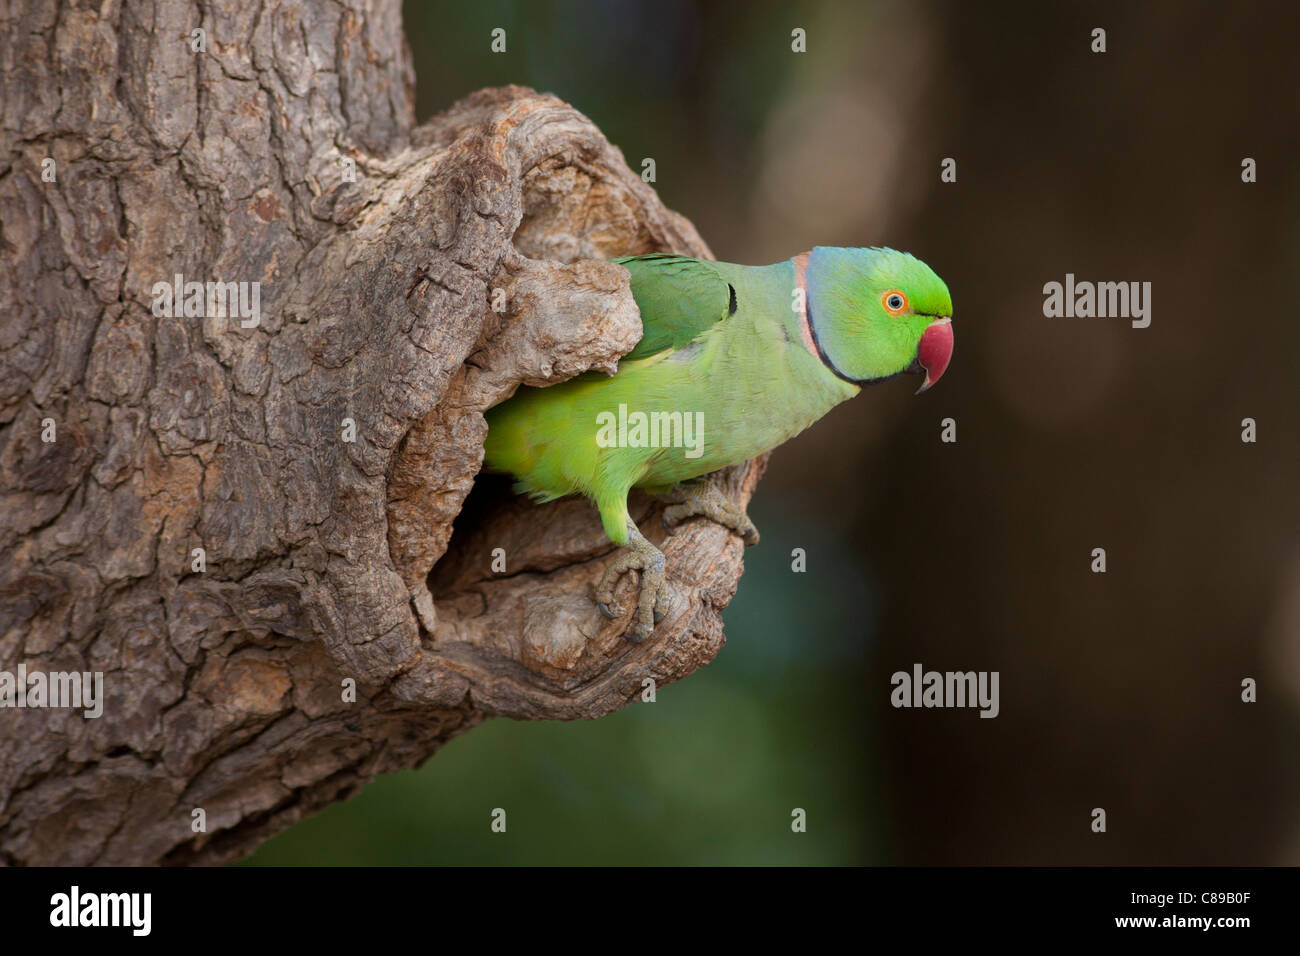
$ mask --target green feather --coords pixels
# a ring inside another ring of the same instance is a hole
[[[652,254],[612,260],[626,267],[631,275],[631,292],[640,309],[644,336],[624,360],[637,360],[665,351],[681,348],[729,316],[735,293],[711,263],[678,255]]]

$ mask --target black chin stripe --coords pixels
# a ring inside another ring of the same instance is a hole
[[[837,367],[825,351],[819,338],[813,314],[810,296],[805,293],[805,306],[808,318],[809,331],[821,362],[839,378],[844,381],[859,387],[879,380],[877,379],[856,379],[847,375]]]

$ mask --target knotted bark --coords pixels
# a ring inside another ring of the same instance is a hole
[[[214,863],[238,858],[295,821],[353,793],[377,773],[415,766],[489,714],[524,719],[597,718],[639,697],[645,680],[675,681],[712,659],[723,640],[719,616],[741,574],[741,540],[709,521],[691,521],[664,544],[674,607],[647,643],[633,646],[592,604],[592,585],[614,554],[589,503],[573,499],[538,507],[485,480],[464,509],[482,460],[485,410],[522,384],[551,384],[590,368],[612,370],[641,334],[626,272],[605,258],[659,250],[710,255],[691,224],[661,204],[588,119],[558,99],[517,87],[480,91],[419,128],[413,123],[411,67],[396,2],[115,3],[78,10],[51,0],[29,0],[0,24],[0,482],[0,671],[103,672],[103,716],[67,708],[0,708],[0,862],[19,864]],[[160,314],[158,287],[183,282],[258,283],[261,315]],[[719,476],[731,494],[746,501],[762,468],[758,461]],[[663,542],[654,502],[633,498],[633,513],[653,540]]]

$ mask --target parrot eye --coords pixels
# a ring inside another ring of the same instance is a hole
[[[893,314],[899,314],[906,308],[907,304],[906,296],[898,290],[893,290],[886,293],[882,296],[882,301],[886,310]]]

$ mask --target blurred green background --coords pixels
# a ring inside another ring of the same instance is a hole
[[[1300,75],[1293,48],[1300,21],[1295,4],[658,3],[406,2],[420,120],[480,87],[517,83],[553,92],[592,118],[635,168],[654,157],[659,195],[694,222],[719,259],[759,264],[781,260],[815,245],[894,245],[932,264],[954,292],[957,354],[940,387],[915,400],[903,385],[870,390],[776,452],[750,511],[762,532],[725,619],[728,644],[710,667],[604,720],[563,725],[491,721],[452,742],[421,770],[392,775],[265,844],[251,864],[612,863],[698,864],[1031,863],[1270,863],[1299,861],[1300,629],[1300,321]],[[1000,670],[1002,715],[890,709],[889,674],[918,662],[940,670]],[[1042,285],[1069,272],[1088,279],[1152,281],[1153,324],[1043,318]],[[1260,703],[1240,703],[1241,679],[1260,681]],[[1090,551],[1108,548],[1108,574],[1089,573]],[[1242,417],[1258,419],[1260,443],[1240,442]],[[1240,182],[1241,157],[1257,158],[1259,183]],[[491,808],[508,809],[508,833],[489,832]],[[939,182],[941,158],[957,158],[958,183]],[[793,547],[808,549],[808,574],[790,573]],[[957,419],[958,443],[939,442],[940,420]],[[791,808],[808,811],[808,833],[790,832]],[[1097,805],[1110,815],[1106,835],[1088,828]],[[1107,29],[1108,52],[1091,53],[1091,29]],[[507,30],[507,52],[488,51],[495,27]],[[807,30],[807,53],[791,53],[793,28]]]

